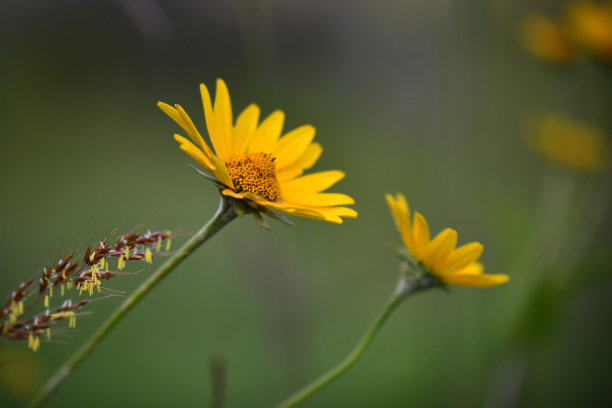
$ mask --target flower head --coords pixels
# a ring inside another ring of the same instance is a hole
[[[184,130],[194,143],[179,135],[174,136],[181,149],[197,162],[204,170],[215,177],[214,182],[220,187],[222,194],[248,204],[251,209],[262,210],[269,215],[277,212],[336,223],[342,223],[342,217],[356,218],[357,212],[341,205],[352,205],[354,201],[349,195],[323,192],[346,175],[340,171],[325,171],[302,176],[303,171],[313,166],[322,152],[321,146],[313,141],[315,130],[311,125],[301,126],[281,136],[285,113],[277,109],[259,124],[260,108],[253,103],[239,114],[234,123],[228,89],[223,80],[218,79],[215,101],[213,106],[208,89],[202,84],[200,88],[209,138],[213,149],[206,143],[187,114],[180,105],[171,106],[159,101],[158,106]]]
[[[407,201],[402,194],[397,194],[395,198],[387,193],[386,199],[405,246],[412,260],[424,266],[428,272],[432,274],[443,283],[467,287],[485,287],[498,285],[508,281],[509,277],[504,274],[489,275],[483,273],[483,265],[477,261],[483,250],[483,246],[477,242],[468,243],[456,249],[457,231],[448,228],[439,233],[435,238],[431,239],[429,227],[424,217],[419,213],[415,211],[412,221]]]
[[[550,62],[563,64],[573,62],[576,56],[575,47],[568,35],[565,26],[558,23],[547,17],[536,14],[530,14],[524,21],[522,27],[522,36],[523,42],[528,51],[529,51],[537,57]]]
[[[604,59],[612,62],[612,2],[597,3],[587,0],[582,0],[568,6],[568,17],[570,24],[570,34],[575,41]]]
[[[577,171],[588,172],[599,172],[604,171],[608,168],[610,156],[610,144],[603,130],[588,126],[580,122],[559,115],[549,114],[538,120],[535,129],[527,135],[527,143],[533,151],[546,159],[569,167]]]

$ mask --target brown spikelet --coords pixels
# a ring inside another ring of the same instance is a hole
[[[153,256],[159,256],[158,250],[161,241],[169,239],[171,235],[170,231],[148,232],[144,233],[132,232],[124,235],[111,244],[107,238],[101,241],[94,247],[88,246],[81,257],[75,257],[76,250],[66,255],[51,266],[44,266],[38,278],[38,288],[31,288],[35,279],[30,279],[20,284],[11,294],[0,311],[0,336],[15,340],[27,340],[30,348],[34,350],[38,349],[42,336],[50,337],[52,329],[56,327],[63,321],[68,321],[68,327],[76,327],[76,312],[93,301],[116,295],[117,292],[101,286],[101,281],[106,281],[126,273],[112,270],[107,260],[118,258],[120,262],[146,260],[151,263]],[[30,313],[36,304],[44,300],[44,310],[38,313]],[[83,292],[91,298],[72,302],[71,297],[83,295]],[[58,297],[64,299],[60,306],[51,306]],[[94,293],[100,293],[104,291],[107,295],[100,297],[92,297]],[[155,249],[156,255],[150,249]]]

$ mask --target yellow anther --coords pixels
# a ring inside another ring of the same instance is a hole
[[[46,277],[44,278],[48,285],[52,285],[51,284],[50,280]]]
[[[167,242],[166,243],[165,250],[168,251],[170,250],[171,246],[171,239],[168,238]]]
[[[51,338],[51,332],[50,328],[47,328],[46,331],[46,336],[47,340],[50,340]]]
[[[49,296],[47,295],[45,295],[44,300],[44,306],[47,308],[49,308]]]
[[[51,320],[55,320],[64,318],[68,317],[72,317],[75,316],[74,312],[70,311],[66,311],[64,312],[60,312],[52,314],[51,315]]]
[[[104,270],[106,263],[106,262],[105,258],[101,258],[100,263],[100,270]]]
[[[66,278],[65,271],[62,271],[61,276],[62,276],[62,280],[65,280]]]
[[[75,316],[74,314],[74,312],[70,318],[69,323],[69,328],[75,328],[76,326],[76,314]]]
[[[52,298],[53,296],[53,286],[50,286],[49,289],[49,297]]]
[[[36,336],[33,341],[32,348],[32,350],[36,352],[39,348],[40,344],[40,340],[38,336]]]
[[[90,256],[90,261],[93,261],[94,260],[95,252],[96,251],[93,251]]]
[[[130,248],[127,246],[125,246],[125,251],[124,249],[125,255],[125,259],[128,260],[129,260],[130,256]]]
[[[159,252],[161,250],[162,240],[161,236],[159,236],[157,240],[156,247],[156,252]]]
[[[99,294],[101,291],[101,282],[99,279],[97,282],[97,290]]]
[[[29,333],[28,338],[28,348],[33,348],[34,339],[32,333]]]
[[[146,263],[152,264],[153,259],[151,250],[148,247],[145,252],[145,259]]]
[[[63,283],[60,287],[60,290],[61,296],[64,296],[65,292],[65,289]]]
[[[18,313],[21,315],[25,314],[24,313],[24,305],[23,301],[20,301],[18,305]]]
[[[120,256],[118,262],[118,270],[123,270],[125,267],[125,260],[123,256]]]

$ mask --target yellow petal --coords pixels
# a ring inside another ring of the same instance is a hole
[[[482,274],[484,271],[484,267],[482,263],[478,262],[472,262],[472,263],[455,272],[454,274],[458,275],[477,274]]]
[[[161,110],[174,120],[177,124],[183,128],[193,141],[201,147],[205,152],[208,147],[191,121],[188,115],[183,111],[184,116],[188,119],[187,123],[184,119],[183,115],[179,111],[180,105],[175,105],[178,107],[176,108],[162,102],[158,102],[157,105]]]
[[[210,159],[216,167],[214,173],[218,180],[222,182],[225,185],[233,189],[236,186],[234,186],[226,166],[225,163],[215,156]]]
[[[402,194],[398,193],[395,198],[390,194],[386,194],[386,199],[392,214],[397,228],[408,251],[414,256],[416,256],[414,250],[414,242],[412,232],[412,222],[411,224],[408,204],[405,198]]]
[[[345,207],[308,206],[289,202],[278,202],[277,204],[284,209],[283,211],[295,216],[319,219],[318,217],[326,221],[337,223],[342,223],[341,217],[352,218],[356,218],[358,214],[355,210]]]
[[[509,280],[509,276],[504,274],[495,274],[469,273],[463,273],[459,274],[446,276],[443,279],[444,282],[457,286],[468,287],[487,287],[494,286],[505,283]]]
[[[358,215],[357,211],[347,207],[322,207],[317,209],[320,212],[329,216],[334,216],[350,218],[356,218]]]
[[[305,169],[309,169],[316,163],[322,152],[322,146],[318,143],[311,143],[300,157],[292,164],[281,169],[277,169],[277,178],[279,182],[290,180],[302,174]]]
[[[177,104],[176,106],[176,110],[180,116],[184,124],[184,128],[193,141],[198,144],[205,154],[209,157],[213,156],[213,154],[209,147],[205,142],[196,128],[192,121],[188,115],[181,106]]]
[[[223,162],[227,162],[232,152],[232,134],[233,120],[231,104],[228,90],[226,84],[222,79],[217,79],[217,85],[214,106],[214,114],[216,129],[216,133],[214,134],[215,141],[213,141],[217,155]],[[210,135],[212,141],[214,136]]]
[[[175,133],[174,138],[179,144],[179,147],[186,153],[191,157],[202,167],[206,170],[210,172],[215,172],[216,168],[206,155],[199,149],[188,140],[185,138]]]
[[[210,95],[208,90],[204,83],[200,84],[200,89],[206,122],[208,133],[210,139],[216,154],[218,155],[220,148],[218,139],[217,134],[217,126],[215,117],[212,106]]]
[[[414,214],[414,220],[413,235],[415,246],[416,254],[414,255],[421,259],[424,251],[430,241],[430,234],[429,227],[424,217],[420,213],[416,212]]]
[[[315,128],[309,125],[304,125],[289,132],[278,141],[272,153],[276,160],[277,169],[281,169],[290,165],[300,158],[300,157],[311,143],[315,135]]]
[[[336,224],[342,224],[343,222],[342,218],[338,216],[332,215],[327,215],[320,213],[314,213],[309,210],[305,211],[300,208],[291,214],[298,217],[311,219],[320,220]]]
[[[281,134],[284,121],[284,113],[278,109],[268,116],[260,125],[248,148],[249,153],[254,152],[271,153],[275,145]]]
[[[324,206],[347,205],[354,204],[354,199],[347,195],[335,193],[304,193],[293,191],[289,194],[283,191],[282,194],[282,198],[284,201],[311,206]]]
[[[321,219],[328,222],[339,224],[343,222],[341,217],[352,218],[356,218],[358,213],[354,210],[346,207],[324,207],[302,206],[301,205],[287,202],[282,204],[286,207],[292,209],[292,215],[306,218]]]
[[[451,252],[451,253],[443,264],[442,263],[437,270],[433,271],[441,276],[445,276],[459,272],[463,268],[476,261],[481,256],[483,249],[483,245],[477,242],[473,242],[464,245]]]
[[[426,247],[423,253],[423,257],[422,262],[428,267],[432,268],[444,261],[455,247],[457,242],[457,233],[454,229],[447,228],[438,234]]]
[[[158,107],[178,124],[185,130],[188,132],[188,129],[186,129],[182,121],[182,119],[177,110],[173,107],[163,102],[159,101],[157,104]]]
[[[334,170],[332,171],[327,171],[314,173],[287,181],[281,182],[280,183],[282,194],[290,196],[295,194],[312,193],[320,192],[328,188],[340,180],[345,177],[345,172]]]
[[[232,197],[237,199],[241,199],[241,200],[246,198],[244,193],[237,193],[231,189],[226,189],[222,190],[222,192],[223,195]]]
[[[258,106],[254,104],[251,104],[238,116],[235,127],[233,131],[232,153],[236,155],[242,155],[246,153],[248,144],[250,143],[255,134],[259,118],[260,110]]]

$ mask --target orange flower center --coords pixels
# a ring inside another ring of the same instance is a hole
[[[279,184],[276,178],[276,172],[275,159],[270,154],[264,153],[251,153],[244,155],[234,156],[230,158],[226,165],[228,172],[237,192],[249,192],[261,196],[273,202],[280,197],[280,189]]]

